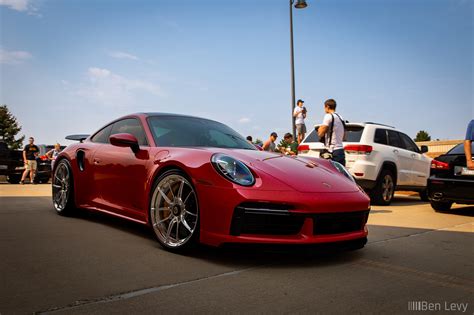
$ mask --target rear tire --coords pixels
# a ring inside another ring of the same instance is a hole
[[[438,211],[443,212],[448,211],[451,209],[453,202],[445,201],[431,201],[431,207],[436,211]]]
[[[72,169],[68,160],[62,159],[59,163],[55,169],[53,176],[52,183],[52,194],[53,204],[55,209],[58,214],[65,216],[69,216],[73,214],[76,210],[74,199],[74,185],[73,178]]]
[[[420,199],[423,201],[428,202],[430,201],[429,198],[427,189],[424,190],[420,192],[419,193]]]
[[[396,185],[393,174],[390,170],[384,169],[380,174],[376,184],[370,195],[372,203],[375,205],[389,205],[392,201],[395,190]]]
[[[175,252],[182,252],[190,249],[196,246],[199,240],[200,220],[199,205],[197,195],[191,180],[190,181],[185,173],[177,169],[173,169],[165,172],[157,178],[153,186],[149,210],[149,215],[151,226],[159,243],[166,249]]]

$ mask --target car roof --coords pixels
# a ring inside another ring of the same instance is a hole
[[[392,126],[384,124],[371,122],[350,122],[345,124],[347,125],[345,126],[350,126],[348,127],[355,126],[364,127],[368,125],[381,126],[385,128],[391,129],[395,130],[396,128]],[[315,127],[318,127],[322,124],[316,124]]]

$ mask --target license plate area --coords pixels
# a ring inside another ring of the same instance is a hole
[[[455,165],[454,171],[454,175],[457,176],[474,176],[474,170],[471,170],[466,167],[456,166]]]

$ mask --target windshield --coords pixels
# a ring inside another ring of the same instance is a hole
[[[227,148],[257,150],[256,148],[248,142],[240,135],[232,129],[225,125],[214,121],[192,117],[172,116],[153,116],[148,118],[148,122],[157,146],[184,147],[212,147]]]
[[[464,144],[462,143],[460,144],[459,144],[449,151],[448,150],[447,154],[454,155],[461,155],[465,154],[464,149]],[[471,142],[471,151],[474,152],[474,142]]]

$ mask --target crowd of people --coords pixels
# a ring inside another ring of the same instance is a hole
[[[345,153],[343,147],[343,141],[345,129],[345,123],[341,116],[336,112],[337,102],[333,99],[329,99],[324,102],[324,110],[325,114],[321,123],[318,129],[318,136],[320,140],[325,146],[325,150],[321,153],[321,157],[334,160],[345,166]],[[284,141],[277,145],[276,143],[278,136],[276,132],[272,132],[267,140],[263,143],[262,148],[265,151],[282,153],[288,155],[298,155],[298,146],[305,138],[307,130],[305,122],[307,115],[307,111],[303,100],[299,99],[294,110],[293,114],[297,135],[296,141],[291,133],[287,133],[283,136]],[[248,135],[247,140],[252,144],[252,137]]]

